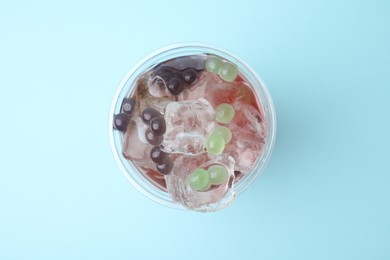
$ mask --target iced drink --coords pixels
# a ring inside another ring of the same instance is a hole
[[[159,189],[169,194],[173,201],[191,210],[200,211],[215,211],[230,205],[236,196],[235,185],[239,180],[252,172],[258,159],[262,154],[267,135],[267,119],[264,112],[264,107],[255,90],[236,64],[220,56],[213,54],[203,53],[201,54],[181,56],[166,60],[152,66],[139,74],[135,80],[133,90],[121,102],[120,109],[112,115],[112,127],[121,137],[121,154],[146,180]]]

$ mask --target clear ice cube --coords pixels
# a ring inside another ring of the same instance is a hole
[[[184,91],[179,96],[179,100],[195,100],[200,98],[204,98],[208,100],[213,107],[215,107],[222,103],[229,103],[240,102],[252,105],[257,107],[257,102],[252,90],[247,84],[242,81],[236,82],[225,82],[217,75],[206,71],[202,72],[199,78],[199,82],[193,87]]]
[[[137,79],[136,88],[134,95],[137,102],[138,114],[139,116],[146,107],[151,107],[157,110],[161,113],[164,113],[166,107],[169,102],[174,101],[174,97],[171,95],[165,95],[165,90],[154,81],[151,75],[147,74]]]
[[[161,77],[157,76],[152,78],[149,81],[149,86],[148,90],[150,95],[154,97],[172,97],[172,96],[168,90],[165,82]]]
[[[197,70],[201,70],[205,68],[204,67],[206,56],[203,56],[196,55],[192,56],[184,56],[175,58],[167,61],[162,64],[162,66],[166,66],[171,67],[177,70],[184,70],[188,68],[192,68]]]
[[[194,156],[181,155],[175,160],[175,164],[171,174],[165,176],[168,191],[171,195],[174,201],[178,202],[190,209],[197,211],[207,212],[222,209],[231,204],[236,196],[236,194],[233,189],[234,179],[234,159],[227,154],[222,154],[218,156],[212,156],[205,153],[200,155]],[[218,186],[202,192],[193,190],[189,185],[189,178],[192,172],[197,168],[207,169],[210,165],[222,165],[228,170],[228,181]]]
[[[148,96],[139,101],[139,109],[141,113],[144,109],[149,107],[152,108],[156,109],[158,111],[163,114],[164,113],[166,108],[171,101],[173,100],[167,97],[163,97],[161,98],[155,97],[148,95]]]
[[[240,102],[237,102],[232,105],[235,109],[235,116],[232,122],[226,126],[232,131],[232,139],[229,144],[225,148],[225,152],[229,153],[235,160],[235,170],[240,171],[245,173],[250,172],[256,160],[261,153],[265,140],[265,132],[266,132],[263,115],[253,106],[244,104]]]
[[[214,127],[215,123],[215,111],[207,100],[201,98],[198,100],[192,100],[172,102],[167,105],[165,112],[165,118],[167,127],[162,146],[165,151],[171,153],[198,154],[204,152],[204,140]]]
[[[152,147],[146,140],[145,135],[146,126],[144,124],[141,118],[138,116],[130,120],[127,130],[123,137],[124,138],[123,142],[123,146],[122,153],[124,157],[134,162],[141,163],[151,163],[150,155],[150,151]]]

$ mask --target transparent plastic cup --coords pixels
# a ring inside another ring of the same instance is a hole
[[[154,201],[166,206],[179,209],[188,209],[180,204],[174,202],[167,191],[157,186],[147,178],[135,167],[133,163],[122,156],[122,152],[123,136],[113,129],[113,115],[120,112],[122,100],[129,97],[135,88],[137,77],[157,65],[165,61],[182,56],[192,55],[209,54],[219,56],[235,64],[239,70],[253,88],[261,105],[267,122],[265,143],[262,149],[262,153],[257,159],[251,171],[240,178],[236,181],[234,189],[237,195],[242,194],[255,180],[260,173],[264,170],[272,152],[275,140],[276,132],[276,119],[274,106],[270,95],[264,83],[258,75],[242,60],[230,52],[220,48],[201,43],[180,43],[167,46],[150,53],[131,68],[121,81],[113,99],[110,111],[108,128],[111,147],[116,161],[119,167],[126,177],[134,187],[146,196]]]

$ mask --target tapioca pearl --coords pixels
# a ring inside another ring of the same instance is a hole
[[[208,136],[205,142],[205,147],[208,153],[214,155],[220,155],[223,151],[225,147],[225,143],[223,137],[220,135],[212,133],[212,134]]]
[[[231,141],[232,135],[230,129],[224,126],[217,126],[213,131],[213,133],[217,134],[223,137],[225,144],[227,144]]]
[[[222,60],[221,59],[214,56],[207,58],[205,62],[205,67],[207,71],[217,74],[219,73],[222,64]]]
[[[168,154],[161,150],[159,146],[156,146],[151,149],[150,154],[151,160],[156,163],[160,163],[160,164],[165,162],[169,156],[168,155]]]
[[[176,96],[180,94],[184,89],[184,82],[178,77],[174,77],[169,80],[168,79],[167,85],[166,83],[167,88],[172,95]]]
[[[173,160],[169,157],[167,157],[167,158],[164,162],[160,163],[157,163],[156,166],[157,171],[164,175],[170,174],[173,168],[174,164]]]
[[[235,170],[234,173],[235,178],[241,177],[242,176],[242,172],[240,171]]]
[[[229,62],[224,62],[221,66],[219,70],[218,74],[221,78],[223,80],[227,82],[231,82],[235,80],[238,74],[238,70],[236,66],[233,63]]]
[[[161,113],[155,109],[151,108],[145,108],[142,112],[141,116],[142,120],[145,124],[150,124],[150,121],[154,118],[158,117],[162,117]]]
[[[161,144],[163,140],[163,136],[160,136],[154,135],[150,128],[148,128],[145,132],[145,137],[149,144],[156,146]]]
[[[122,112],[123,112],[130,115],[134,112],[136,104],[136,102],[134,98],[126,98],[128,99],[124,99],[122,103]]]
[[[126,132],[127,127],[130,121],[130,117],[128,114],[124,113],[120,113],[116,115],[115,114],[113,121],[113,125],[114,129],[115,129],[119,131]]]
[[[163,135],[166,131],[166,123],[164,119],[165,118],[159,117],[154,117],[156,118],[152,118],[150,122],[150,128],[153,134],[159,136]]]
[[[171,63],[170,65],[174,67],[174,68],[178,70],[182,70],[188,68],[192,66],[193,61],[190,56],[181,56],[183,57],[178,57],[173,59],[170,61]]]
[[[210,176],[212,186],[213,185],[220,185],[224,183],[228,180],[228,173],[225,167],[221,165],[211,165],[207,170]]]
[[[187,84],[191,84],[195,82],[197,80],[198,76],[198,72],[196,70],[192,69],[188,69],[182,72],[182,76],[184,80]]]
[[[165,79],[169,78],[173,76],[175,70],[172,68],[165,66],[158,68],[155,73],[155,75],[162,77],[164,79]]]
[[[228,123],[234,118],[235,112],[234,108],[232,105],[225,103],[221,103],[223,104],[218,105],[215,110],[216,112],[216,119],[219,123],[223,123],[224,124]]]
[[[209,189],[211,185],[211,179],[208,171],[205,170],[201,168],[196,168],[191,174],[189,178],[189,185],[193,190],[200,191],[204,191]]]

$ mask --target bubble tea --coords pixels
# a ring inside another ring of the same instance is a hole
[[[270,124],[274,127],[274,117],[272,103],[264,105],[255,88],[237,63],[216,53],[202,52],[194,54],[181,55],[154,63],[145,68],[135,76],[129,92],[122,100],[116,100],[116,109],[111,116],[111,127],[120,141],[117,148],[120,152],[118,156],[132,166],[139,176],[170,198],[171,202],[188,209],[196,211],[215,211],[226,207],[234,201],[236,194],[235,185],[247,179],[248,175],[255,174],[260,164],[264,164],[272,149],[274,130],[270,134]],[[272,115],[267,117],[267,113]]]

